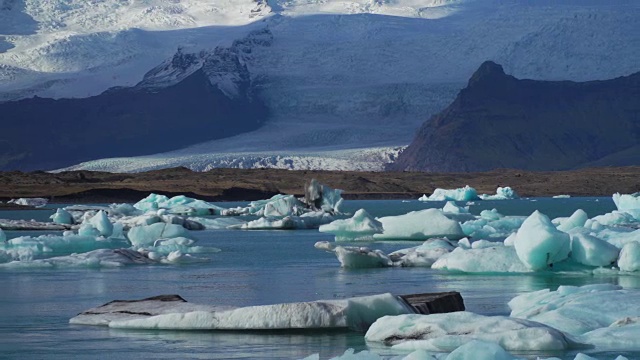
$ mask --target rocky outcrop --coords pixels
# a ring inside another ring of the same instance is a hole
[[[585,82],[520,80],[504,73],[501,66],[492,62],[484,62],[451,105],[423,125],[410,145],[388,169],[395,170],[442,172],[461,172],[490,170],[497,168],[514,168],[532,170],[557,170],[596,165],[600,166],[615,165],[619,166],[640,164],[640,96],[640,73],[610,80]]]
[[[260,99],[256,90],[257,84],[246,64],[252,46],[269,46],[271,33],[266,29],[251,33],[246,39],[234,42],[229,48],[218,47],[211,52],[191,54],[180,49],[172,58],[149,72],[139,84],[130,88],[113,88],[97,96],[79,99],[59,99],[33,98],[0,103],[0,113],[3,120],[3,130],[0,134],[0,169],[45,170],[58,168],[97,158],[142,155],[168,151],[205,141],[227,137],[254,130],[261,126],[267,117],[267,109]]]

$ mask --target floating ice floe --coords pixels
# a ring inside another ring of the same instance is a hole
[[[89,268],[112,267],[117,267],[129,265],[145,265],[158,263],[141,253],[130,249],[99,249],[83,253],[74,253],[69,255],[26,261],[9,260],[4,264],[0,259],[0,268],[68,268],[85,267]]]
[[[336,220],[328,224],[322,225],[319,227],[319,231],[325,233],[330,233],[335,235],[335,241],[373,240],[373,235],[378,234],[383,232],[383,224],[367,213],[365,209],[360,209],[354,214],[352,218]]]
[[[382,223],[384,230],[382,234],[373,234],[375,240],[424,240],[435,237],[446,237],[453,240],[459,239],[465,236],[460,225],[457,221],[447,218],[440,209],[427,209],[426,210],[414,211],[403,215],[383,217],[376,219]]]
[[[390,253],[388,256],[395,266],[410,267],[431,267],[435,261],[454,250],[457,247],[447,239],[429,239],[419,246],[400,250]]]
[[[485,316],[469,312],[463,311],[443,314],[420,315],[414,314],[381,317],[370,327],[365,336],[366,342],[379,343],[398,349],[410,351],[420,349],[429,351],[450,352],[474,339],[496,343],[506,350],[515,351],[558,351],[584,346],[562,332],[544,324],[538,322],[502,316]]]
[[[390,358],[393,360],[525,360],[528,358],[520,358],[513,355],[508,352],[499,345],[493,342],[478,340],[472,340],[457,348],[449,354],[440,352],[432,352],[424,350],[416,350],[405,356],[401,355]],[[330,358],[330,360],[383,360],[387,358],[380,355],[372,351],[366,350],[356,353],[354,349],[348,349],[342,355]],[[598,359],[579,352],[572,360],[598,360]],[[301,360],[320,360],[320,354],[314,354]],[[559,358],[545,358],[537,357],[536,360],[562,360]],[[618,356],[614,360],[630,360],[623,356]]]
[[[465,249],[461,247],[456,248],[451,252],[442,256],[433,263],[432,268],[435,269],[471,273],[523,273],[532,271],[519,260],[519,258],[514,247],[505,245],[499,242],[491,243],[488,242],[484,243],[480,243],[484,246],[478,246]]]
[[[412,309],[393,294],[384,294],[338,300],[329,300],[244,307],[232,309],[190,305],[181,298],[167,301],[149,299],[145,302],[112,302],[96,308],[88,310],[71,319],[71,324],[101,325],[115,328],[138,329],[197,330],[265,330],[288,329],[349,329],[363,331],[379,318],[388,315],[397,315],[411,313]]]
[[[640,344],[637,340],[640,335],[640,326],[638,326],[638,316],[640,312],[640,302],[636,301],[640,294],[639,290],[626,290],[612,284],[599,284],[579,287],[571,286],[560,286],[556,291],[542,290],[517,296],[509,302],[512,317],[532,320],[548,325],[573,336],[581,342],[604,348],[631,349],[640,349]],[[603,337],[604,332],[609,335]]]
[[[314,246],[318,249],[334,253],[337,257],[342,267],[347,268],[366,268],[389,267],[394,265],[393,263],[385,253],[379,250],[372,250],[366,247],[346,246],[336,246],[326,241],[316,242]]]
[[[32,230],[55,231],[72,229],[70,225],[63,224],[59,224],[48,222],[42,222],[31,220],[20,220],[0,219],[0,229],[9,230]]]
[[[552,196],[552,198],[557,199],[571,198],[571,196],[566,194],[562,194],[558,195]]]
[[[17,199],[12,199],[7,202],[8,203],[25,206],[30,206],[38,208],[46,206],[48,202],[48,199],[44,198],[19,198]]]
[[[453,201],[448,201],[442,209],[442,211],[446,213],[459,214],[468,214],[469,212],[469,206],[465,207],[459,206]]]
[[[478,197],[483,200],[505,200],[518,199],[519,197],[517,193],[510,187],[498,187],[496,190],[496,194],[493,195],[489,194],[482,194]]]
[[[430,196],[424,195],[417,200],[424,201],[470,201],[479,199],[476,189],[475,189],[467,185],[465,187],[456,189],[448,189],[436,188]]]
[[[426,241],[420,246],[399,250],[387,255],[383,251],[366,247],[350,246],[338,246],[325,241],[317,242],[314,246],[318,249],[334,253],[337,257],[343,268],[365,268],[388,267],[394,266],[403,267],[430,267],[437,259],[450,252],[455,246],[446,239],[431,239]]]

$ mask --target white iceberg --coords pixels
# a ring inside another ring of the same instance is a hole
[[[613,194],[613,200],[618,210],[621,211],[626,212],[633,216],[636,221],[640,221],[640,192],[632,194],[621,194],[617,193]]]
[[[383,234],[373,234],[375,240],[424,240],[435,237],[445,237],[449,239],[456,240],[465,236],[459,223],[446,217],[441,210],[437,209],[425,209],[427,210],[415,211],[403,215],[382,217],[377,219],[382,223],[384,230]]]
[[[586,212],[581,209],[577,209],[571,216],[567,218],[558,218],[551,221],[556,225],[558,230],[565,232],[567,232],[577,227],[583,227],[589,218]]]
[[[15,260],[7,263],[0,263],[0,267],[5,268],[71,268],[84,267],[88,268],[117,267],[129,265],[153,264],[157,262],[136,251],[128,249],[99,249],[83,253],[76,253],[68,255],[49,258],[24,261]]]
[[[335,235],[335,241],[342,241],[367,240],[372,240],[374,234],[382,233],[384,229],[382,223],[367,213],[365,209],[360,209],[354,214],[352,218],[336,220],[328,224],[322,225],[319,228],[319,232],[328,233]]]
[[[459,214],[468,214],[469,212],[469,206],[465,207],[459,206],[453,201],[447,201],[447,202],[442,209],[442,211],[446,213]]]
[[[489,239],[487,238],[494,239],[505,238],[519,229],[526,218],[522,216],[503,216],[496,212],[490,211],[492,212],[482,212],[485,214],[480,218],[463,222],[461,226],[466,236],[474,238]],[[491,219],[493,217],[496,219]]]
[[[566,194],[562,194],[553,196],[551,197],[555,199],[560,199],[571,198],[571,196]]]
[[[419,200],[424,201],[470,201],[479,199],[476,189],[475,189],[467,185],[462,188],[452,189],[448,189],[436,188],[430,196],[425,198],[424,194]]]
[[[78,235],[71,233],[66,233],[62,236],[56,235],[43,235],[36,237],[23,236],[11,239],[0,243],[0,251],[5,252],[5,257],[10,256],[10,261],[30,261],[38,258],[47,257],[52,257],[77,253],[83,253],[98,249],[114,249],[130,246],[126,240]]]
[[[38,208],[46,206],[48,202],[48,199],[44,198],[19,198],[17,199],[12,199],[7,202],[8,203],[17,204],[15,205],[29,206],[36,207]]]
[[[314,247],[318,249],[334,253],[337,257],[343,268],[367,268],[388,267],[393,266],[393,263],[385,253],[379,250],[372,250],[366,247],[344,246],[337,246],[325,241],[315,243]]]
[[[393,262],[395,266],[410,267],[431,267],[438,259],[454,250],[456,246],[446,239],[429,239],[419,246],[400,250],[392,252],[388,256]]]
[[[609,266],[615,263],[620,252],[620,249],[609,243],[591,235],[576,232],[571,234],[571,250],[570,257],[576,262],[585,265],[597,267],[602,266]]]
[[[50,216],[50,218],[54,223],[59,224],[73,225],[75,221],[71,214],[67,211],[61,208],[58,208],[54,214]]]
[[[160,239],[175,238],[179,237],[188,238],[192,238],[191,234],[183,227],[179,225],[162,223],[151,224],[153,225],[135,227],[130,229],[127,235],[130,242],[135,246],[140,247],[151,246],[156,240]]]
[[[108,311],[97,311],[100,307],[85,312],[71,319],[70,324],[107,325],[113,328],[140,329],[194,330],[266,330],[289,329],[340,329],[365,330],[381,316],[406,314],[413,311],[405,303],[392,294],[384,294],[337,300],[326,300],[307,302],[254,306],[231,309],[206,308],[198,310],[181,302],[172,302],[159,309],[156,304],[132,304],[132,309],[125,303]],[[113,313],[121,314],[114,317]]]
[[[640,271],[640,243],[633,241],[628,243],[624,246],[620,252],[618,261],[617,263],[620,270],[628,272]]]
[[[218,215],[222,213],[223,208],[208,202],[201,200],[188,197],[181,195],[170,198],[166,196],[153,193],[133,205],[137,209],[144,211],[155,211],[159,209],[167,209],[171,214],[192,215],[198,216],[209,215]]]
[[[526,266],[520,260],[514,248],[510,246],[505,246],[501,243],[491,243],[492,246],[479,247],[467,249],[459,247],[439,258],[432,266],[433,269],[437,269],[470,273],[524,273],[532,271]]]
[[[539,322],[575,336],[581,335],[600,328],[605,328],[622,319],[639,316],[640,312],[640,302],[633,300],[640,296],[640,290],[625,290],[618,286],[609,284],[599,284],[579,287],[571,286],[560,286],[555,292],[547,289],[521,295],[516,297],[509,302],[512,317],[522,318]],[[640,333],[635,333],[636,342]]]
[[[526,219],[518,230],[514,242],[514,246],[517,254],[521,261],[531,270],[543,270],[555,263],[564,260],[569,256],[570,248],[570,238],[568,234],[557,230],[547,216],[536,210],[535,212]]]
[[[556,329],[537,322],[501,316],[485,316],[463,311],[450,313],[425,315],[414,314],[382,317],[375,322],[366,333],[365,338],[368,342],[382,343],[395,349],[410,351],[420,349],[430,351],[449,352],[473,340],[480,340],[496,343],[506,350],[519,351],[555,351],[564,350],[580,346],[577,342]]]
[[[517,193],[510,187],[498,187],[496,190],[496,194],[492,195],[488,194],[483,194],[479,195],[479,198],[483,200],[503,200],[518,199],[519,197]]]

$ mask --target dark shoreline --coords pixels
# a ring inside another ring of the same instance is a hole
[[[210,201],[243,201],[265,199],[279,193],[302,195],[305,182],[313,178],[331,187],[344,190],[344,199],[416,199],[423,194],[430,194],[436,187],[452,189],[469,185],[477,189],[479,193],[493,194],[498,186],[510,186],[524,197],[540,197],[567,194],[573,196],[611,196],[614,192],[631,193],[640,191],[640,166],[593,168],[567,171],[537,172],[505,169],[474,173],[371,172],[315,171],[296,171],[272,169],[216,169],[206,172],[196,172],[183,168],[177,168],[130,174],[118,174],[101,172],[79,171],[58,173],[34,172],[0,172],[0,200],[23,197],[45,197],[56,203],[101,203],[138,201],[153,192],[170,196],[184,195]]]

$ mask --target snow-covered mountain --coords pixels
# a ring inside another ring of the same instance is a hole
[[[305,168],[382,169],[385,162],[393,161],[399,149],[409,143],[418,127],[433,114],[447,106],[481,62],[490,59],[503,64],[506,71],[520,78],[588,80],[610,78],[638,71],[640,2],[632,0],[350,0],[217,0],[93,0],[0,0],[0,95],[4,99],[16,99],[36,95],[43,97],[83,97],[96,95],[109,88],[135,85],[156,88],[174,84],[205,65],[206,59],[231,53],[248,72],[221,71],[209,76],[210,81],[229,97],[236,96],[238,79],[246,76],[259,85],[256,94],[268,107],[270,115],[264,126],[256,131],[153,156],[97,160],[74,167],[96,170],[127,171],[182,165],[201,170],[216,166]]]

